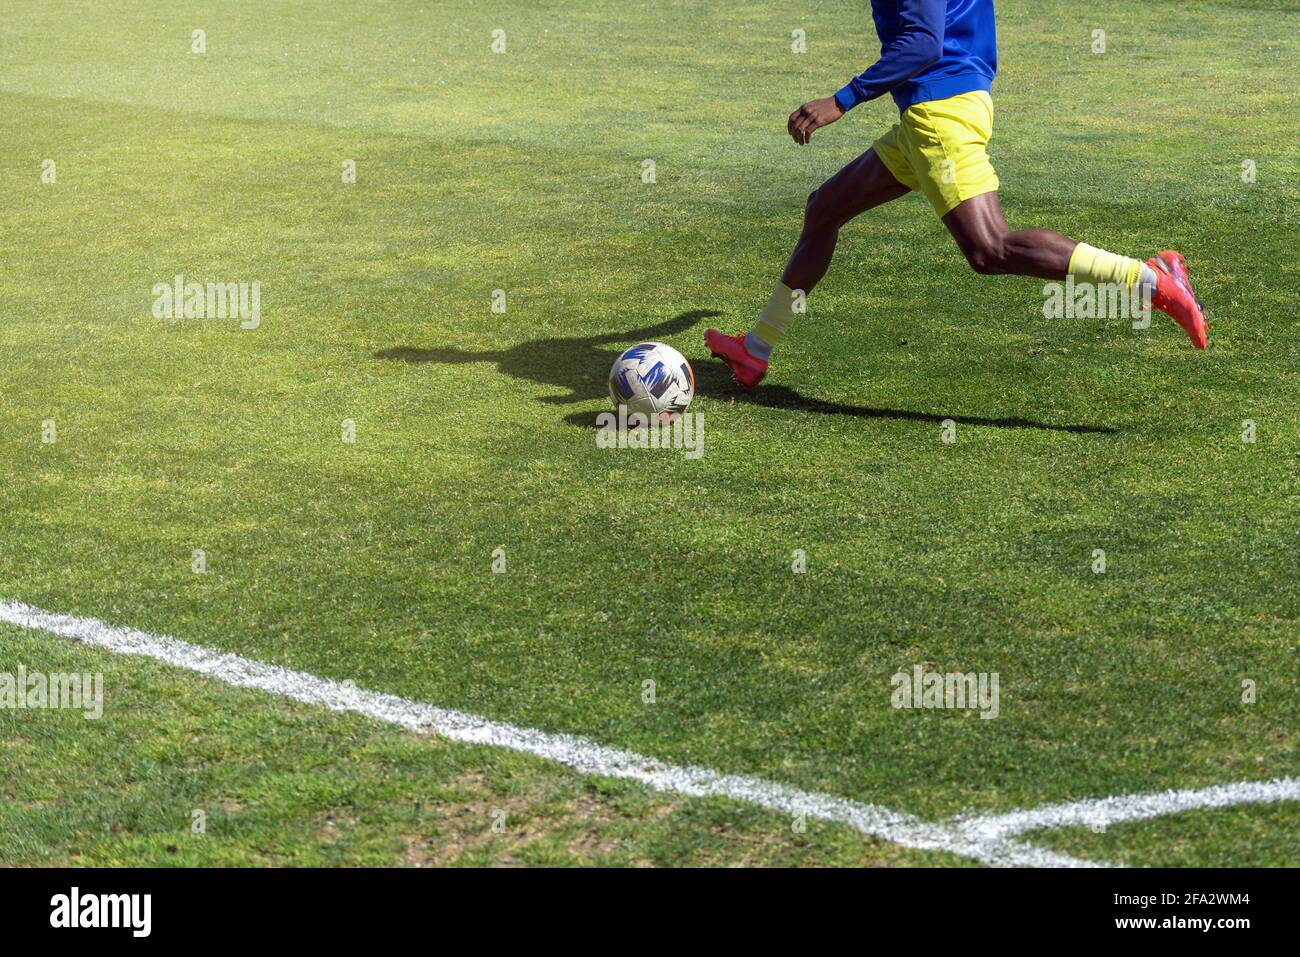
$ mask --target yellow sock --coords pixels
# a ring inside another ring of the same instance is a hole
[[[782,336],[788,323],[796,314],[796,309],[802,313],[803,295],[789,288],[783,283],[778,283],[762,312],[756,325],[748,334],[745,341],[746,349],[757,358],[768,360],[772,349]]]
[[[1114,284],[1132,287],[1138,284],[1142,277],[1143,265],[1141,261],[1117,255],[1084,243],[1079,243],[1074,250],[1068,266],[1068,273],[1075,278],[1097,284]]]

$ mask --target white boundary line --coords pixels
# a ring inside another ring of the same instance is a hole
[[[1221,807],[1239,803],[1300,799],[1300,779],[1239,783],[1204,789],[1088,800],[993,816],[963,816],[939,825],[881,806],[803,790],[757,778],[726,774],[706,768],[666,764],[654,758],[607,747],[581,737],[524,728],[390,695],[362,690],[347,684],[205,648],[170,637],[113,625],[95,619],[51,613],[18,602],[0,602],[0,621],[70,639],[116,653],[138,655],[220,680],[234,686],[261,690],[334,711],[357,713],[416,732],[468,743],[501,747],[555,761],[585,774],[634,780],[660,791],[694,797],[724,797],[794,817],[802,816],[848,825],[862,833],[910,848],[948,852],[994,866],[1105,866],[1017,842],[1015,838],[1027,831],[1081,824],[1116,823],[1207,807]]]
[[[1195,810],[1300,799],[1300,778],[1279,778],[1268,781],[1246,781],[1190,790],[1170,790],[1162,792],[1117,796],[1051,805],[994,816],[962,816],[954,819],[949,823],[965,834],[997,843],[1030,831],[1075,826],[1104,827],[1114,824],[1147,819]]]

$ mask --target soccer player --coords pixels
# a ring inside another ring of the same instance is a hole
[[[917,189],[925,195],[975,271],[984,274],[1013,274],[1097,284],[1121,284],[1179,322],[1197,348],[1207,347],[1205,311],[1194,295],[1183,255],[1170,249],[1142,262],[1081,243],[1048,229],[1011,230],[1005,222],[998,198],[999,181],[985,149],[992,133],[994,110],[990,92],[997,62],[993,0],[872,0],[872,13],[882,46],[881,59],[830,97],[811,100],[790,114],[787,130],[797,144],[807,145],[816,130],[833,123],[858,104],[890,93],[900,110],[900,120],[865,152],[809,195],[802,230],[780,281],[751,331],[731,337],[711,328],[705,334],[706,347],[729,366],[738,385],[752,388],[765,376],[772,349],[829,266],[841,228],[859,214]]]

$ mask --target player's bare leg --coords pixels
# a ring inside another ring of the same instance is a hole
[[[1193,292],[1183,255],[1173,250],[1160,253],[1144,264],[1081,244],[1057,232],[1047,229],[1011,230],[1005,221],[997,192],[988,192],[964,201],[942,218],[972,268],[983,275],[1014,274],[1059,281],[1071,274],[1090,282],[1120,282],[1138,286],[1154,307],[1170,315],[1182,326],[1195,346],[1202,349],[1207,347],[1207,328],[1203,309]]]
[[[1071,259],[1078,242],[1050,229],[1010,230],[1004,218],[997,192],[989,192],[964,201],[941,219],[973,269],[981,274],[1012,274],[1059,280],[1067,276]]]
[[[906,194],[911,190],[898,181],[877,156],[874,149],[870,149],[831,177],[809,195],[805,208],[802,231],[781,278],[782,283],[791,289],[809,293],[825,274],[830,264],[841,228],[862,213]]]
[[[780,333],[793,307],[793,298],[806,296],[825,275],[833,256],[841,228],[861,213],[906,194],[910,190],[898,181],[871,149],[851,162],[810,194],[806,203],[801,233],[776,289],[755,330],[731,337],[713,328],[705,332],[706,347],[728,365],[736,382],[749,389],[755,386],[766,373],[771,344]]]

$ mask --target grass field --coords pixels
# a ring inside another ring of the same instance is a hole
[[[845,231],[835,265],[756,393],[738,394],[700,342],[705,326],[747,327],[794,243],[805,195],[892,122],[892,103],[869,103],[797,149],[784,132],[788,111],[861,71],[877,50],[864,3],[313,3],[5,2],[0,64],[0,458],[0,599],[122,624],[392,694],[648,754],[886,806],[931,820],[1089,798],[1300,775],[1300,358],[1295,328],[1300,194],[1300,12],[1289,2],[999,2],[1000,58],[993,157],[1012,226],[1048,226],[1129,256],[1181,248],[1211,314],[1211,349],[1197,354],[1171,321],[1044,320],[1041,282],[974,275],[918,196],[875,210]],[[971,864],[959,855],[920,851],[725,800],[676,798],[501,750],[433,740],[0,624],[0,670],[103,672],[105,716],[0,709],[0,864]],[[1032,835],[1035,843],[1082,858],[1146,865],[1300,865],[1297,805],[1281,801]],[[705,453],[597,449],[593,426],[613,357],[645,337],[671,342],[696,364]],[[891,675],[914,668],[1000,675],[1000,716],[891,708]],[[202,282],[260,282],[261,320],[154,318],[154,286],[178,274]]]

